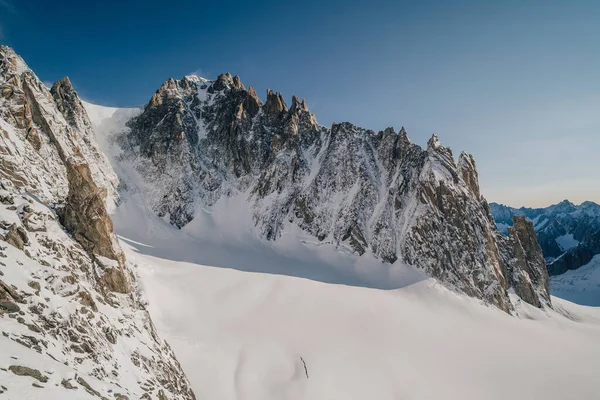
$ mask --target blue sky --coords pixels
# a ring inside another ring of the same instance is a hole
[[[53,81],[68,75],[83,98],[99,104],[123,106],[144,104],[165,79],[195,72],[210,79],[225,71],[240,75],[245,85],[254,85],[262,96],[268,87],[283,93],[289,103],[293,94],[304,97],[322,125],[346,120],[371,129],[404,126],[414,142],[424,145],[432,133],[438,133],[443,143],[458,153],[463,149],[476,156],[483,193],[488,199],[513,205],[544,206],[567,198],[577,203],[586,200],[600,201],[600,160],[600,1],[315,1],[210,2],[190,1],[64,1],[0,0],[0,42],[13,46],[44,81]]]

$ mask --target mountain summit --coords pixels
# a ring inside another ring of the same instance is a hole
[[[239,229],[252,229],[259,237],[275,241],[286,235],[306,236],[309,241],[334,244],[339,250],[360,255],[370,254],[385,262],[405,264],[419,268],[453,288],[491,303],[508,312],[513,309],[507,291],[512,287],[526,301],[537,306],[550,305],[546,268],[529,221],[519,220],[510,238],[497,234],[487,203],[480,193],[475,161],[471,155],[462,152],[456,162],[450,149],[443,146],[434,134],[425,150],[410,141],[405,130],[396,133],[393,128],[377,132],[346,123],[335,123],[329,128],[321,126],[303,101],[293,96],[290,108],[280,93],[267,89],[266,102],[261,101],[252,86],[246,89],[239,77],[226,73],[211,81],[184,78],[180,80],[168,79],[155,93],[139,115],[130,120],[116,139],[122,151],[117,161],[135,169],[140,177],[145,200],[156,214],[179,228],[184,227],[202,213],[228,198],[240,199],[237,212],[248,216],[249,226],[239,219]]]
[[[453,398],[480,398],[493,390],[494,398],[501,398],[507,382],[515,382],[527,396],[576,393],[583,397],[595,390],[592,364],[598,359],[592,339],[599,329],[594,312],[551,297],[546,261],[536,236],[539,221],[524,214],[506,215],[506,234],[499,232],[490,207],[481,194],[475,158],[464,152],[457,156],[433,134],[425,149],[411,142],[405,129],[369,130],[344,122],[322,127],[304,101],[294,95],[288,103],[281,93],[268,89],[264,100],[237,76],[226,73],[211,81],[193,75],[165,81],[141,109],[112,109],[82,102],[67,77],[47,88],[13,50],[3,45],[0,49],[0,357],[0,394],[42,393],[46,398],[192,399],[196,397],[177,357],[193,379],[194,391],[202,397],[272,399],[341,397],[362,398],[431,397],[431,378],[437,382],[435,395],[451,392]],[[418,273],[421,281],[391,292],[348,285],[328,285],[306,279],[295,268],[325,268],[335,259],[337,272],[357,286],[376,268],[394,289],[394,278],[406,271]],[[578,206],[563,202],[552,211],[561,215],[593,212],[594,204]],[[284,276],[235,270],[264,263],[277,266]],[[548,348],[558,349],[571,374],[564,385],[564,365],[552,364]],[[530,371],[543,371],[543,378],[557,385],[544,386]],[[558,229],[568,220],[558,219],[547,226]],[[123,225],[142,236],[125,235]],[[566,341],[580,345],[559,349]],[[423,354],[435,354],[436,363]],[[161,335],[172,343],[178,357]]]

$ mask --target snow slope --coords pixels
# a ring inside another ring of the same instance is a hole
[[[133,171],[119,171],[128,188],[113,218],[128,259],[136,264],[152,317],[159,331],[171,344],[198,398],[259,400],[340,399],[494,399],[517,398],[566,399],[597,399],[600,395],[596,373],[600,368],[600,309],[582,307],[553,297],[554,310],[541,311],[513,298],[517,305],[517,316],[511,316],[478,300],[452,292],[410,268],[399,268],[394,272],[345,275],[348,263],[360,271],[363,262],[371,265],[363,270],[371,271],[377,260],[367,260],[308,243],[301,247],[262,241],[242,231],[225,239],[210,229],[174,229],[148,209],[135,185],[140,183]],[[372,289],[389,278],[395,279],[396,290]],[[236,218],[235,199],[222,207],[230,207],[232,220]],[[213,222],[217,215],[206,212],[203,223]],[[114,148],[110,146],[104,150],[114,159]]]
[[[579,241],[574,238],[572,234],[567,234],[559,236],[555,239],[561,249],[565,251],[578,245]]]
[[[556,296],[581,304],[593,306],[600,306],[600,255],[596,255],[589,263],[575,270],[568,271],[563,274],[555,276],[551,278],[551,292]]]
[[[449,291],[432,280],[425,280],[401,289],[389,291],[324,283],[287,276],[239,271],[169,259],[169,248],[180,239],[173,230],[173,238],[150,245],[123,239],[128,258],[136,263],[150,304],[150,311],[159,331],[170,342],[199,398],[276,400],[295,399],[503,399],[508,398],[591,399],[600,397],[596,374],[600,367],[600,347],[596,344],[600,333],[600,309],[588,308],[553,298],[556,311],[542,312],[523,303],[516,318],[478,301]],[[194,253],[195,247],[188,247],[188,253]],[[308,379],[302,361],[306,363]]]

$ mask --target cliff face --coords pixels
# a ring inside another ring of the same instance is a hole
[[[107,209],[116,199],[117,178],[96,144],[86,112],[67,78],[56,83],[50,92],[12,49],[2,46],[0,52],[0,132],[2,139],[0,150],[0,255],[8,261],[1,263],[0,318],[5,319],[3,340],[10,340],[37,353],[36,360],[47,365],[50,359],[61,365],[60,372],[48,379],[67,390],[79,389],[100,396],[111,396],[108,391],[132,398],[194,398],[186,378],[169,346],[158,337],[138,293],[136,275],[120,249]],[[14,371],[25,371],[35,366],[17,365]]]
[[[463,152],[456,162],[450,149],[444,147],[434,134],[425,150],[410,142],[403,128],[397,133],[391,128],[377,132],[345,123],[334,124],[330,129],[320,126],[304,102],[294,96],[289,107],[279,93],[268,90],[264,104],[251,86],[247,90],[238,77],[223,73],[213,82],[194,76],[166,81],[152,97],[142,113],[128,123],[129,130],[117,138],[123,150],[121,161],[134,166],[145,181],[145,199],[159,216],[166,218],[175,226],[182,227],[191,221],[199,208],[209,209],[220,199],[233,196],[245,197],[257,233],[268,240],[278,240],[284,232],[298,228],[318,241],[336,244],[339,249],[361,255],[368,252],[389,263],[400,262],[419,267],[449,286],[491,303],[508,312],[512,309],[507,291],[515,281],[508,272],[519,270],[523,276],[542,275],[540,263],[526,264],[527,253],[516,250],[517,240],[505,240],[498,236],[486,201],[480,194],[474,158]],[[520,283],[536,294],[544,288],[536,286],[523,278]],[[540,306],[533,296],[525,296],[527,301]],[[514,254],[509,261],[504,254]],[[546,292],[542,297],[550,302]]]
[[[540,247],[536,239],[535,233],[532,222],[526,220],[525,216],[515,216],[513,219],[514,223],[513,227],[509,228],[508,245],[504,247],[504,260],[507,270],[510,284],[514,289],[516,294],[528,303],[541,307],[542,305],[550,303],[550,298],[549,277],[544,258]]]
[[[491,208],[499,229],[504,233],[508,233],[508,229],[512,224],[512,216],[524,216],[534,222],[534,229],[548,266],[550,275],[558,275],[570,270],[576,269],[588,263],[593,256],[600,253],[600,205],[588,200],[577,206],[566,200],[557,204],[542,208],[514,208],[492,203]]]

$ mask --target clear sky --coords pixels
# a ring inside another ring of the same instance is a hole
[[[181,1],[96,1],[0,0],[0,42],[13,46],[44,81],[52,82],[68,74],[82,97],[98,104],[123,106],[144,104],[165,79],[195,72],[210,79],[225,71],[240,75],[245,85],[253,84],[262,95],[268,87],[283,93],[289,103],[293,94],[304,97],[321,124],[346,121],[377,130],[390,126],[406,128],[411,139],[423,146],[433,132],[458,155],[462,149],[476,155],[483,193],[488,199],[513,205],[544,206],[567,198],[576,203],[586,200],[600,200],[600,1],[319,1],[231,1],[223,2]]]

